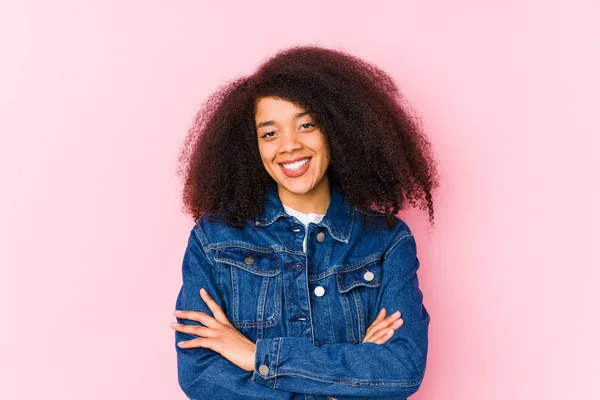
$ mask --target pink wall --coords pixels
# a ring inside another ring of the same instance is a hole
[[[293,44],[313,43],[344,49],[378,64],[394,76],[423,121],[438,154],[443,177],[436,206],[437,229],[427,232],[424,212],[403,214],[416,233],[422,266],[421,285],[431,317],[428,367],[425,381],[414,399],[456,400],[553,399],[599,399],[600,335],[595,309],[599,303],[598,240],[600,97],[600,3],[596,1],[439,1],[367,2],[295,2],[112,1],[20,0],[0,4],[0,173],[1,357],[0,399],[185,399],[177,384],[172,315],[186,240],[193,221],[180,212],[179,181],[175,174],[179,146],[200,103],[223,81],[248,72],[274,51]]]

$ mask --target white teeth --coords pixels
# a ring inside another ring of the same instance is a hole
[[[305,159],[303,160],[289,164],[282,164],[283,167],[290,170],[297,170],[303,166],[307,163],[308,163],[309,159]]]

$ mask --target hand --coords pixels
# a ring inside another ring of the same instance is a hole
[[[392,337],[394,332],[403,325],[403,321],[401,318],[401,314],[399,311],[385,318],[386,309],[382,308],[379,314],[369,328],[367,329],[365,337],[362,342],[370,342],[378,344],[384,344]]]
[[[399,328],[403,325],[403,321],[400,317],[400,311],[395,315],[393,314],[385,319],[386,309],[382,308],[379,314],[371,325],[367,330],[365,337],[361,343],[370,342],[378,344],[383,344],[393,336],[392,334],[386,334],[390,332],[393,333]],[[328,400],[336,400],[336,399],[328,395]]]
[[[230,323],[222,309],[204,289],[201,289],[200,296],[212,312],[215,318],[203,312],[187,311],[175,312],[176,318],[192,320],[202,323],[205,326],[195,325],[187,325],[175,323],[171,323],[171,327],[180,332],[192,334],[200,337],[191,340],[179,342],[178,346],[182,348],[194,348],[201,347],[208,348],[218,353],[239,367],[247,371],[253,371],[256,348],[256,345],[242,334]]]

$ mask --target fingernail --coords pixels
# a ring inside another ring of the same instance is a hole
[[[179,326],[179,323],[173,322],[169,323],[172,325],[170,326]]]
[[[200,291],[202,294],[206,294],[206,290],[203,288],[201,288]]]
[[[387,332],[386,336],[387,334],[388,336],[393,334],[395,332],[393,331],[395,330],[391,329]]]
[[[394,317],[396,317],[400,315],[400,313],[401,312],[397,311],[391,315]]]
[[[395,326],[398,326],[402,324],[403,320],[401,319],[400,319],[396,321],[391,325]]]
[[[178,314],[182,312],[180,310],[176,310],[175,309],[174,314]]]
[[[179,342],[177,343],[179,347],[183,347],[184,342]]]

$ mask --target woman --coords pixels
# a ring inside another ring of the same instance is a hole
[[[234,80],[220,88],[205,104],[187,138],[181,158],[185,180],[184,204],[197,223],[191,231],[183,261],[183,285],[176,300],[176,332],[179,384],[191,399],[336,399],[405,398],[418,390],[425,372],[429,318],[418,286],[416,244],[409,227],[395,215],[408,203],[427,208],[433,225],[432,191],[438,184],[430,145],[403,104],[395,82],[379,68],[344,52],[312,46],[299,46],[281,51],[261,65],[252,75]]]

